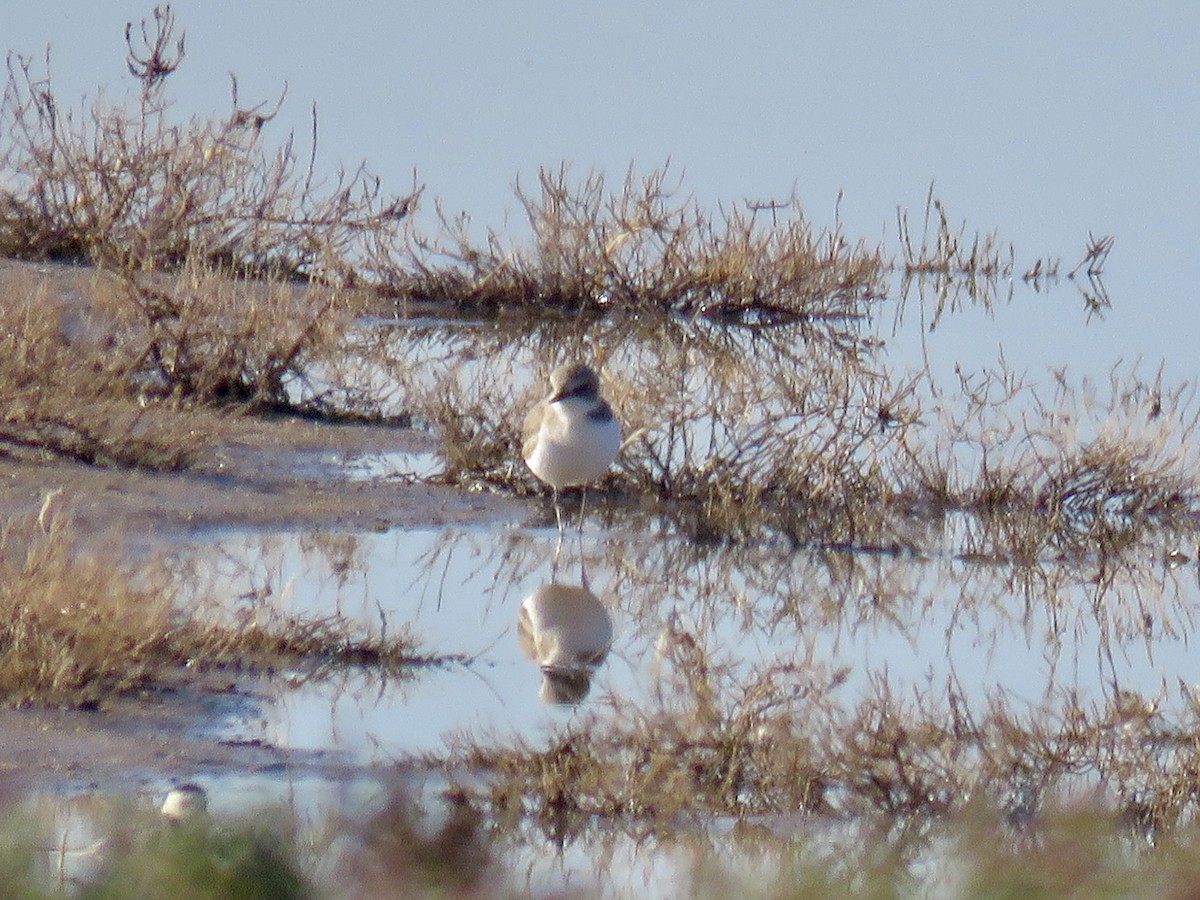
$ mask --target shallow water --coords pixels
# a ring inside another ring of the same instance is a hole
[[[773,664],[798,664],[819,680],[837,674],[834,697],[851,706],[884,684],[898,697],[957,695],[975,708],[1002,694],[1020,709],[1055,711],[1066,701],[1104,705],[1119,691],[1135,691],[1168,707],[1178,702],[1179,687],[1200,682],[1189,652],[1200,588],[1195,565],[1172,565],[1169,535],[1134,562],[1100,576],[1100,561],[1016,563],[967,561],[958,552],[971,522],[954,516],[932,536],[942,540],[928,555],[813,548],[794,551],[775,546],[719,548],[699,555],[680,538],[589,529],[582,539],[568,537],[559,563],[558,582],[581,584],[581,550],[587,581],[611,616],[615,636],[610,653],[597,667],[583,702],[565,705],[547,702],[543,674],[519,644],[521,604],[550,579],[557,537],[552,529],[438,530],[359,535],[225,535],[208,553],[218,560],[211,575],[228,597],[278,592],[285,609],[320,615],[340,612],[370,629],[409,627],[427,651],[461,658],[393,681],[352,671],[325,681],[278,688],[275,702],[265,706],[254,736],[296,749],[335,749],[365,763],[443,750],[446,737],[462,733],[484,741],[519,736],[533,741],[576,717],[630,705],[649,708],[660,688],[661,640],[667,629],[686,630],[712,657],[744,675]]]
[[[1086,21],[1055,7],[1018,17],[994,7],[816,15],[801,6],[731,19],[722,10],[685,17],[634,10],[542,17],[543,46],[530,54],[528,18],[503,11],[467,22],[450,7],[386,12],[406,20],[380,29],[378,8],[330,17],[317,30],[303,17],[271,19],[269,28],[297,28],[263,52],[251,20],[231,30],[229,9],[192,10],[180,18],[204,58],[181,71],[179,116],[227,108],[226,70],[239,73],[252,103],[290,82],[292,96],[268,134],[309,133],[310,98],[323,110],[321,168],[367,160],[393,191],[407,187],[413,165],[450,214],[469,209],[478,229],[504,222],[514,176],[530,182],[538,165],[566,159],[617,172],[675,159],[706,206],[798,191],[814,222],[829,222],[836,204],[851,240],[878,233],[895,249],[893,211],[901,203],[916,229],[931,178],[953,216],[1017,242],[1017,276],[1034,255],[1063,256],[1063,272],[1075,263],[1089,228],[1118,238],[1110,269],[1115,310],[1090,324],[1079,291],[1065,280],[1048,295],[1021,286],[992,314],[976,306],[930,326],[914,309],[900,332],[890,333],[890,304],[875,325],[894,376],[926,366],[934,395],[1002,359],[1051,387],[1050,366],[1103,381],[1118,360],[1144,359],[1143,378],[1162,364],[1169,380],[1195,375],[1189,289],[1199,208],[1194,184],[1196,81],[1178,78],[1194,51],[1195,23],[1109,2]],[[354,761],[386,760],[443,747],[447,734],[536,737],[575,719],[656,702],[662,634],[682,628],[738,672],[779,659],[803,666],[847,709],[885,682],[900,697],[941,699],[955,692],[977,706],[998,691],[1050,717],[1071,701],[1105,704],[1122,691],[1139,691],[1165,711],[1179,706],[1200,677],[1189,651],[1198,596],[1196,564],[1171,555],[1195,551],[1168,533],[1151,535],[1118,562],[1046,556],[1031,563],[986,560],[992,542],[965,516],[916,526],[915,552],[897,555],[866,548],[695,548],[653,526],[603,534],[591,523],[583,545],[592,587],[612,615],[615,639],[582,705],[558,707],[542,701],[543,674],[518,643],[521,603],[548,579],[555,536],[543,528],[395,532],[381,535],[225,534],[197,547],[217,592],[242,604],[260,592],[312,613],[341,610],[375,628],[411,626],[429,650],[469,658],[386,682],[354,672],[332,681],[267,685],[274,699],[215,726],[229,737],[340,751]],[[63,98],[124,75],[119,25],[146,12],[94,9],[87,29],[38,4],[21,4],[9,26],[12,50],[35,55],[49,41]],[[336,468],[363,479],[428,476],[442,466],[434,456],[344,459],[314,454],[301,469],[319,478]],[[413,45],[428,90],[409,91],[413,59],[385,51],[371,54],[386,64],[365,81],[345,65],[341,47],[391,39],[398,30],[425,36]],[[218,807],[233,813],[260,790],[274,797],[292,789],[276,772],[211,783]],[[632,872],[663,865],[652,853],[621,845],[609,869]],[[543,348],[532,342],[505,360],[515,392]],[[581,46],[624,61],[614,70],[541,50]],[[496,59],[490,83],[466,85],[462,58]],[[371,396],[387,396],[390,372],[368,366],[358,382]],[[436,338],[422,359],[472,377]],[[730,48],[758,48],[738,66],[710,65]],[[568,544],[560,575],[579,582],[579,550]],[[593,860],[575,847],[563,864],[585,873]],[[1084,429],[1129,428],[1101,414]],[[522,239],[519,214],[499,232]],[[781,97],[803,114],[780,115]],[[887,139],[844,140],[867,132]]]
[[[953,706],[979,713],[998,701],[1027,719],[1062,721],[1075,709],[1105,710],[1119,703],[1168,715],[1192,708],[1200,678],[1188,656],[1200,588],[1191,545],[1168,531],[1148,527],[1117,558],[1097,556],[1085,533],[1030,541],[1037,558],[1017,560],[1020,522],[990,522],[964,514],[887,516],[872,543],[794,545],[773,539],[698,545],[655,516],[604,507],[559,546],[549,507],[529,500],[531,524],[359,532],[211,532],[174,551],[196,558],[196,595],[223,598],[239,609],[345,616],[370,632],[412,631],[421,650],[446,659],[397,678],[351,669],[313,680],[300,671],[256,681],[252,697],[210,730],[227,740],[320,754],[329,776],[297,778],[285,765],[236,776],[178,772],[209,787],[217,812],[232,817],[264,803],[283,803],[312,819],[349,808],[356,817],[380,801],[390,777],[423,757],[446,758],[465,744],[535,746],[570,725],[619,723],[640,712],[678,713],[692,703],[670,650],[685,641],[700,649],[724,709],[738,703],[738,690],[762,675],[775,676],[844,718],[884,695],[928,717]],[[523,401],[552,332],[514,338],[495,328],[427,323],[376,330],[389,349],[382,358],[365,351],[348,383],[383,396],[395,379],[389,364],[409,367],[408,391],[477,390],[488,413]],[[563,850],[530,826],[528,835],[512,836],[504,861],[541,885],[592,885],[595,871],[620,859],[620,874],[602,886],[639,895],[668,895],[692,859],[686,842],[656,833],[652,851],[627,835],[595,833]],[[767,427],[788,413],[787,400],[755,403],[775,382],[753,378],[756,355],[789,387],[799,367],[835,399],[806,412],[819,438],[827,408],[852,407],[864,455],[881,432],[870,418],[871,373],[851,372],[846,391],[821,368],[822,342],[804,343],[794,357],[782,329],[772,341],[743,335],[725,339],[730,358],[738,360],[752,427]],[[444,462],[433,452],[354,456],[321,451],[298,455],[294,472],[307,478],[408,479],[436,477]],[[628,373],[630,396],[662,370],[670,350],[652,326],[640,334],[590,333],[589,339],[610,349],[617,382]],[[859,823],[798,813],[764,825],[770,835],[815,830],[820,838]],[[713,360],[684,360],[678,388],[692,397],[720,400],[724,384],[705,381]],[[901,352],[877,351],[872,341],[883,323],[869,323],[863,351],[871,365],[919,360],[910,322]],[[698,436],[674,447],[699,463],[713,455],[702,403],[687,424]],[[442,776],[427,773],[409,784],[427,809],[440,814]],[[1081,438],[1107,426],[1102,403],[1098,415],[1081,408],[1071,426]],[[781,714],[759,725],[762,739],[809,723]],[[957,375],[944,366],[940,382],[928,372],[930,398],[941,402]],[[716,821],[691,838],[713,842],[727,823]],[[1112,426],[1123,433],[1143,413],[1135,406]],[[573,648],[578,666],[545,666]],[[550,583],[573,589],[555,603],[545,589]],[[933,404],[926,424],[933,434],[941,410]],[[826,798],[836,814],[841,798],[835,785]],[[1013,420],[1033,407],[1007,410]]]
[[[979,520],[954,514],[938,521],[912,522],[908,538],[921,552],[764,544],[697,548],[653,519],[630,519],[608,527],[590,518],[584,535],[568,534],[554,576],[563,585],[589,585],[612,621],[612,649],[595,664],[589,693],[577,704],[548,703],[544,674],[521,643],[522,607],[552,576],[558,534],[550,527],[403,530],[384,533],[217,533],[187,547],[200,561],[201,591],[215,590],[241,606],[269,602],[293,613],[345,615],[372,630],[410,628],[425,650],[456,658],[391,680],[354,670],[316,681],[285,675],[256,683],[258,697],[212,728],[228,740],[260,741],[300,751],[320,751],[335,775],[296,774],[284,766],[236,775],[194,775],[209,790],[211,811],[219,820],[236,821],[283,808],[315,845],[331,815],[363,823],[399,780],[435,823],[443,813],[441,775],[389,764],[444,752],[456,740],[532,744],[570,724],[672,705],[663,649],[666,634],[688,634],[735,683],[772,665],[793,666],[826,690],[823,700],[847,710],[884,689],[907,703],[937,709],[952,693],[961,706],[978,711],[1000,694],[1018,711],[1055,718],[1070,704],[1106,706],[1120,693],[1136,692],[1168,714],[1187,702],[1180,691],[1200,684],[1190,647],[1200,596],[1200,572],[1169,533],[1157,533],[1114,565],[1112,560],[1047,558],[1025,563],[982,558],[974,551],[986,541]],[[561,847],[531,826],[501,850],[509,880],[538,896],[566,887],[619,896],[674,897],[698,859],[719,859],[731,870],[760,878],[778,862],[772,851],[798,835],[820,851],[863,845],[857,819],[792,814],[743,822],[711,821],[703,831],[658,831],[652,841],[601,827]],[[48,862],[73,878],[95,871],[97,857],[84,852],[104,830],[110,797],[82,794],[56,801]],[[912,863],[926,884],[947,878],[948,858],[934,844]],[[152,790],[133,801],[151,823],[162,792]],[[595,627],[594,609],[584,602],[582,615]]]

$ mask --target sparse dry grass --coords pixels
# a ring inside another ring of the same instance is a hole
[[[510,246],[494,231],[482,247],[473,242],[465,221],[444,222],[441,239],[416,238],[412,256],[380,267],[388,290],[402,296],[490,310],[532,308],[536,313],[603,313],[615,310],[653,310],[726,323],[759,327],[800,320],[860,320],[884,294],[887,265],[882,250],[848,242],[837,225],[827,232],[810,225],[795,199],[767,210],[735,207],[716,219],[682,193],[682,184],[670,184],[666,168],[639,178],[631,169],[615,190],[599,172],[576,180],[566,168],[540,171],[536,194],[517,187],[517,197],[533,236],[528,246]]]
[[[428,759],[452,780],[451,794],[509,829],[529,822],[555,843],[575,840],[595,828],[614,828],[639,839],[665,828],[724,819],[752,820],[780,815],[850,822],[887,821],[894,827],[920,828],[944,816],[962,815],[978,804],[1003,811],[1014,833],[1037,828],[1045,813],[1075,797],[1088,796],[1140,841],[1156,844],[1196,825],[1199,811],[1194,788],[1200,767],[1195,699],[1186,696],[1182,714],[1166,713],[1159,699],[1123,689],[1102,703],[1082,706],[1065,694],[1057,706],[1020,711],[1000,693],[973,709],[953,684],[906,699],[895,695],[884,679],[856,704],[833,694],[845,674],[808,664],[779,663],[757,669],[749,678],[704,645],[702,633],[674,624],[662,635],[663,677],[650,706],[641,708],[619,698],[534,746],[520,739],[502,744],[459,738],[442,760]]]
[[[121,382],[120,362],[104,332],[90,334],[85,310],[70,309],[33,280],[20,280],[0,285],[0,444],[9,454],[22,455],[52,453],[87,463],[105,463],[170,469],[186,465],[203,444],[203,435],[197,434],[194,426],[151,416],[137,404],[127,381],[124,392],[115,386]]]
[[[421,661],[407,633],[377,639],[338,616],[303,618],[282,615],[268,602],[251,609],[231,610],[216,599],[190,596],[186,607],[180,605],[189,573],[160,559],[128,560],[112,547],[81,546],[65,517],[51,517],[42,531],[25,522],[9,523],[0,536],[0,701],[5,704],[48,703],[92,704],[112,695],[161,685],[166,674],[187,666],[198,672],[217,667],[251,671],[290,666],[367,665],[394,672]]]
[[[997,521],[1005,515],[1012,529],[1011,553],[1033,557],[1050,545],[1071,553],[1104,552],[1118,548],[1124,536],[1143,527],[1190,523],[1200,509],[1200,486],[1197,482],[1196,434],[1199,414],[1193,385],[1164,386],[1160,372],[1147,381],[1133,369],[1113,368],[1107,386],[1072,382],[1060,371],[1050,396],[1001,370],[960,377],[961,390],[955,398],[934,398],[921,405],[936,412],[925,429],[903,433],[894,467],[896,493],[917,501],[985,514]]]
[[[1005,249],[996,233],[967,235],[965,223],[954,231],[944,204],[935,196],[932,183],[927,196],[922,233],[919,244],[915,242],[907,212],[901,208],[896,212],[901,259],[896,265],[902,275],[896,314],[897,322],[904,315],[908,298],[913,289],[924,299],[929,296],[933,302],[931,310],[920,309],[922,329],[934,330],[945,314],[957,312],[968,304],[977,304],[990,311],[999,299],[998,292],[1005,283],[1009,285],[1007,299],[1011,299],[1011,278],[1015,261],[1015,251],[1011,244]],[[1042,260],[1029,270],[1042,273]],[[931,219],[936,216],[936,220],[931,233]]]
[[[89,463],[168,469],[187,467],[211,440],[197,418],[189,419],[183,411],[200,403],[235,412],[297,411],[304,413],[339,412],[348,406],[338,384],[313,384],[312,372],[342,354],[350,321],[361,306],[361,296],[335,288],[235,281],[188,267],[175,274],[134,281],[97,270],[92,277],[67,278],[66,273],[52,271],[46,275],[14,266],[0,281],[0,444],[14,454],[51,453]],[[77,283],[68,296],[57,294],[65,280]],[[361,415],[379,411],[364,399]]]
[[[424,843],[405,808],[380,814],[362,837],[354,869],[368,891],[415,867],[431,891],[447,880],[466,892],[489,872],[478,823],[534,828],[560,845],[604,826],[643,836],[716,819],[884,822],[884,830],[927,834],[933,822],[999,809],[984,838],[968,827],[962,895],[1082,885],[1119,894],[1137,868],[1108,865],[1120,839],[1167,844],[1196,825],[1200,703],[1181,681],[1176,708],[1117,686],[1089,706],[1066,694],[1051,708],[1018,709],[1001,693],[970,709],[955,684],[901,698],[884,678],[850,704],[832,698],[847,674],[805,657],[748,668],[709,649],[704,621],[718,601],[751,595],[778,599],[742,614],[756,628],[836,616],[851,626],[915,614],[887,566],[873,581],[851,563],[839,573],[855,591],[810,602],[794,555],[776,566],[743,559],[715,577],[699,565],[734,542],[880,554],[930,552],[949,513],[971,512],[956,559],[1007,566],[996,582],[962,591],[961,616],[1013,598],[1069,616],[1051,597],[1074,583],[1092,584],[1102,632],[1146,639],[1176,623],[1118,574],[1147,555],[1147,533],[1178,526],[1190,541],[1200,509],[1194,392],[1122,370],[1103,391],[1060,375],[1050,397],[1007,371],[964,373],[953,397],[928,387],[926,374],[889,371],[874,329],[898,277],[897,323],[912,287],[934,297],[926,329],[972,302],[990,310],[1014,273],[1015,253],[994,234],[969,236],[930,191],[920,240],[899,212],[900,256],[812,224],[794,200],[705,211],[665,169],[610,184],[603,175],[543,170],[534,189],[516,191],[533,239],[515,246],[493,231],[480,246],[464,221],[441,216],[437,236],[419,234],[408,221],[421,189],[392,198],[362,169],[320,185],[288,137],[276,151],[264,143],[277,106],[242,107],[235,88],[228,118],[174,122],[163,86],[185,53],[164,7],[128,49],[143,89],[132,106],[98,100],[67,110],[29,60],[10,55],[0,123],[0,255],[92,261],[101,267],[86,295],[64,303],[30,280],[0,295],[0,442],[8,453],[55,453],[85,462],[172,468],[187,465],[205,441],[177,412],[197,403],[255,412],[284,408],[373,416],[398,408],[442,434],[447,482],[539,490],[519,461],[517,429],[549,370],[567,354],[597,361],[632,441],[602,488],[612,503],[649,501],[693,541],[673,549],[653,588],[704,597],[693,624],[671,617],[660,634],[661,674],[649,708],[613,702],[540,744],[482,745],[465,738],[432,765],[445,768],[461,817]],[[178,605],[180,571],[157,561],[112,565],[52,521],[47,534],[4,532],[0,561],[0,695],[8,702],[91,702],[154,684],[177,666],[261,668],[302,663],[399,667],[413,660],[410,641],[357,635],[343,619],[289,620],[261,605],[236,611]],[[481,316],[483,322],[383,331],[356,325],[382,298]],[[1109,305],[1099,278],[1113,239],[1095,236],[1071,273],[1090,316]],[[784,872],[773,897],[829,888],[845,870],[819,862]],[[912,860],[880,839],[885,859],[852,861],[882,896]],[[1084,790],[1105,814],[1078,835],[1045,813]],[[1037,290],[1058,278],[1059,262],[1040,258],[1023,275]],[[1044,843],[1021,855],[1011,848],[1035,833]],[[1163,885],[1174,885],[1174,862],[1163,854]]]
[[[173,121],[164,86],[185,56],[184,37],[175,38],[170,4],[155,9],[152,19],[127,34],[129,70],[140,79],[141,92],[131,106],[99,98],[72,110],[57,98],[48,71],[38,71],[30,59],[10,53],[0,117],[0,255],[94,261],[135,272],[198,260],[225,270],[286,277],[296,275],[338,282],[352,277],[360,254],[395,240],[397,227],[415,203],[420,190],[395,198],[384,197],[378,181],[363,169],[338,175],[330,186],[314,176],[312,159],[302,163],[290,135],[277,150],[267,147],[264,137],[279,105],[241,106],[235,79],[228,118]]]

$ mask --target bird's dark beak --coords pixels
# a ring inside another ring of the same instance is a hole
[[[585,389],[585,385],[578,385],[573,388],[568,390],[565,386],[553,395],[550,399],[549,403],[554,403],[569,397],[579,395]]]

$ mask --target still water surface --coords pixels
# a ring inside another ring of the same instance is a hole
[[[558,583],[579,586],[581,549],[588,584],[612,621],[612,649],[596,667],[589,690],[578,704],[555,704],[544,687],[546,677],[520,644],[522,605],[550,580],[557,537],[552,529],[437,530],[358,535],[226,535],[212,550],[214,580],[225,583],[228,597],[274,588],[290,611],[320,615],[341,613],[371,629],[409,627],[426,649],[461,659],[416,672],[413,679],[382,682],[370,675],[348,673],[329,681],[279,690],[253,736],[298,749],[338,749],[359,762],[379,761],[443,749],[446,737],[462,733],[484,741],[520,736],[533,740],[582,714],[602,715],[624,704],[652,707],[661,663],[660,642],[666,628],[686,629],[718,660],[744,673],[778,662],[838,674],[835,697],[852,706],[883,682],[902,698],[955,693],[975,707],[1000,692],[1019,708],[1056,710],[1068,696],[1085,706],[1131,690],[1173,705],[1181,686],[1200,683],[1190,646],[1200,592],[1195,565],[1172,565],[1170,536],[1164,535],[1135,561],[1101,577],[1098,561],[1017,563],[966,559],[958,552],[970,520],[954,516],[943,522],[935,552],[921,554],[781,547],[717,548],[699,557],[678,537],[590,528],[581,540],[569,536],[558,567]]]

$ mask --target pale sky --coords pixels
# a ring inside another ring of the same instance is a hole
[[[509,4],[180,0],[174,9],[188,36],[189,58],[172,86],[180,114],[226,111],[229,71],[238,74],[243,99],[274,96],[286,81],[289,99],[275,127],[280,137],[293,126],[304,141],[312,102],[319,108],[321,164],[366,162],[400,193],[416,175],[452,211],[468,209],[477,223],[500,226],[515,177],[532,184],[539,166],[570,162],[578,173],[600,168],[617,181],[631,163],[644,173],[670,159],[705,206],[787,194],[794,184],[813,222],[831,223],[839,190],[848,235],[895,243],[895,208],[908,207],[917,223],[931,179],[954,218],[1016,244],[1018,267],[1043,253],[1063,255],[1065,268],[1076,262],[1090,230],[1117,236],[1106,282],[1117,307],[1104,325],[1084,328],[1070,288],[1031,303],[1063,312],[1045,322],[1022,311],[993,335],[1010,355],[1052,365],[1084,359],[1163,359],[1179,378],[1194,375],[1194,271],[1200,237],[1200,5],[1189,3],[793,3],[518,2]],[[5,47],[39,55],[49,43],[59,90],[70,98],[103,83],[115,95],[131,83],[123,64],[123,22],[148,15],[151,6],[115,0],[49,2],[10,9],[1,40]]]

